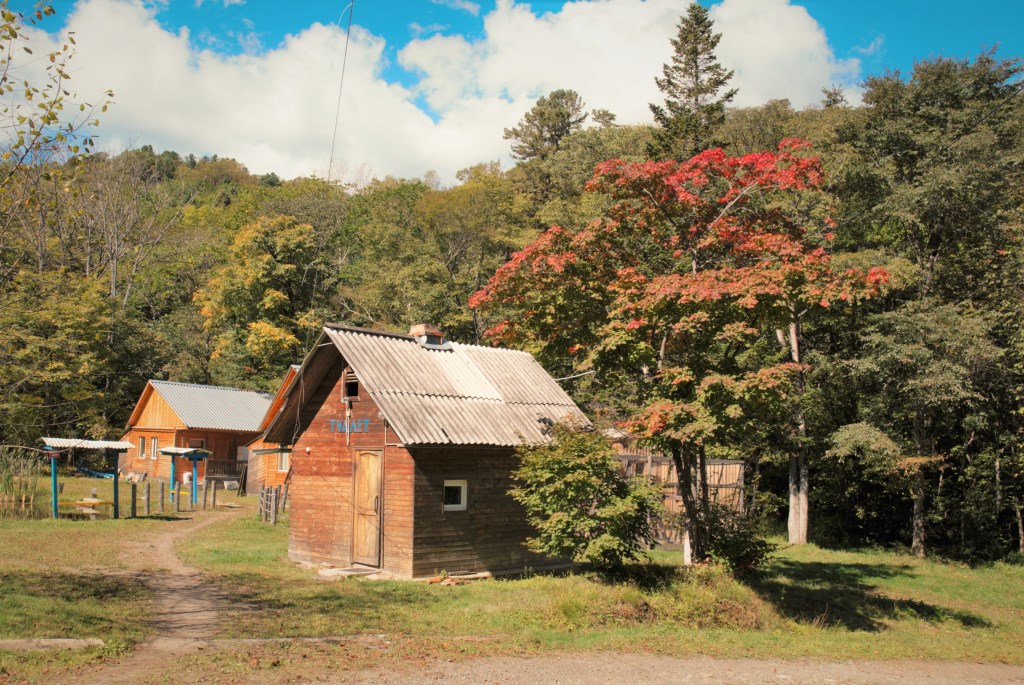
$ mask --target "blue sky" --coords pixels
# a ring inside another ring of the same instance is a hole
[[[103,116],[98,138],[111,151],[149,143],[158,149],[235,157],[256,173],[274,172],[286,178],[330,172],[354,183],[388,175],[415,177],[432,170],[449,182],[459,169],[490,160],[511,164],[504,128],[513,126],[539,97],[557,88],[577,89],[589,107],[610,109],[622,124],[651,122],[648,103],[661,100],[653,79],[671,55],[670,39],[689,0],[585,0],[523,3],[512,0],[357,0],[340,110],[337,106],[349,0],[54,0],[57,12],[37,40],[57,46],[63,31],[75,31],[78,49],[72,67],[72,85],[83,100],[112,88],[116,104]],[[770,99],[787,98],[798,109],[819,103],[823,87],[841,85],[855,104],[864,78],[891,68],[909,72],[915,60],[938,56],[973,58],[982,48],[999,44],[1001,57],[1024,56],[1024,0],[966,3],[947,0],[721,0],[708,4],[716,29],[724,33],[717,56],[735,74],[736,106],[755,106]],[[331,143],[337,118],[338,139],[332,155]],[[12,6],[31,6],[30,0],[14,0]]]
[[[1002,56],[1024,56],[1024,0],[985,1],[967,4],[960,0],[797,0],[791,4],[803,6],[824,28],[837,57],[860,57],[866,74],[879,73],[888,68],[909,71],[915,60],[937,56],[972,57],[984,48],[998,45]],[[197,40],[216,50],[233,55],[255,47],[251,39],[256,38],[264,49],[277,46],[287,34],[296,34],[315,22],[326,24],[347,23],[349,0],[307,0],[285,3],[275,0],[202,0],[172,0],[157,14],[161,24],[174,31],[187,26]],[[409,83],[416,78],[395,63],[395,52],[409,41],[432,33],[459,34],[475,41],[483,36],[483,19],[495,8],[494,0],[452,0],[447,2],[426,0],[355,0],[353,22],[388,40],[390,63],[385,75],[391,80]],[[557,12],[565,3],[558,0],[526,3],[537,13]],[[706,7],[719,4],[705,1]]]

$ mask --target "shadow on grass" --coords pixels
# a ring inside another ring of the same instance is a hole
[[[142,630],[143,620],[141,609],[149,596],[149,591],[142,582],[130,582],[123,576],[80,573],[0,570],[0,635],[18,638],[24,637],[121,638]]]
[[[747,580],[746,584],[772,605],[783,616],[819,627],[841,627],[849,630],[878,631],[886,629],[886,620],[921,620],[934,623],[953,621],[966,628],[989,627],[991,622],[971,613],[909,599],[894,599],[877,590],[877,581],[901,576],[908,577],[912,575],[910,566],[898,564],[836,563],[810,562],[781,559],[774,562],[762,577]]]
[[[355,579],[288,587],[279,580],[253,573],[232,573],[219,579],[221,586],[228,589],[237,609],[261,616],[298,612],[296,615],[311,613],[345,617],[356,620],[384,616],[400,607],[426,608],[441,601],[439,596],[423,584],[400,581],[366,581]]]

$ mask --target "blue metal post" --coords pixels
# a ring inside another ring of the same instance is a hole
[[[56,452],[50,452],[51,477],[52,493],[52,517],[56,520],[58,517],[58,487],[57,464]]]
[[[169,455],[170,461],[170,493],[169,498],[170,502],[174,503],[175,483],[175,459],[173,454]]]
[[[192,489],[191,498],[193,507],[197,504],[198,498],[198,491],[197,487],[198,479],[198,467],[197,469],[198,459],[194,458],[192,460]]]
[[[113,453],[114,457],[113,484],[113,519],[119,519],[119,477],[116,453]],[[110,455],[111,451],[108,451],[108,455]]]

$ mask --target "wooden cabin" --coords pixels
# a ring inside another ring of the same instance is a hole
[[[288,482],[291,469],[291,452],[290,448],[267,442],[262,437],[281,408],[287,388],[300,369],[299,365],[292,365],[287,372],[260,425],[260,436],[248,445],[249,456],[246,480],[249,493],[256,493],[261,486],[272,487],[279,486]]]
[[[160,449],[167,447],[198,448],[211,452],[209,459],[199,463],[199,479],[243,480],[248,460],[248,446],[259,434],[260,424],[270,404],[268,393],[224,387],[150,380],[144,389],[129,419],[123,441],[133,444],[119,466],[123,472],[145,472],[148,477],[171,481],[171,459],[175,460],[175,482],[180,482],[186,472],[191,474],[192,466],[188,459],[160,453]]]
[[[568,419],[586,423],[586,417],[529,353],[446,342],[438,329],[420,324],[405,335],[328,324],[284,392],[283,400],[263,439],[292,449],[290,559],[378,570],[393,577],[414,578],[445,572],[511,572],[551,562],[528,552],[522,543],[531,532],[520,505],[507,495],[516,463],[514,448],[523,443],[546,443],[551,424]]]

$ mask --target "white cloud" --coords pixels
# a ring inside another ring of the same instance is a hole
[[[484,37],[476,42],[457,35],[432,35],[412,40],[398,51],[398,63],[420,76],[414,89],[386,82],[381,75],[386,64],[384,40],[354,25],[348,56],[335,160],[352,170],[369,165],[379,175],[419,176],[433,168],[448,182],[457,170],[484,160],[508,159],[508,142],[502,139],[503,128],[513,126],[538,97],[556,88],[575,88],[590,106],[611,109],[621,123],[650,122],[648,102],[661,100],[653,80],[672,53],[669,43],[686,0],[579,0],[555,12],[536,14],[527,6],[503,0],[484,19]],[[195,40],[186,29],[175,35],[162,28],[142,0],[79,0],[66,25],[77,34],[78,53],[72,64],[74,89],[86,100],[112,88],[116,103],[103,117],[99,140],[108,147],[148,144],[160,149],[235,157],[256,173],[275,172],[284,177],[327,172],[345,37],[339,26],[315,24],[271,48],[250,41],[251,53],[227,57],[207,48],[212,40]],[[718,53],[725,66],[736,70],[737,104],[753,104],[786,96],[798,107],[818,101],[822,85],[851,84],[858,76],[858,60],[836,60],[819,25],[802,9],[782,0],[726,0],[712,9],[717,29],[724,34]],[[434,119],[415,105],[422,97],[430,106]]]
[[[454,9],[467,12],[474,16],[479,16],[480,4],[466,0],[429,0],[434,4],[445,6]]]
[[[741,106],[755,105],[774,98],[788,97],[797,108],[820,101],[822,87],[838,84],[849,88],[854,85],[860,71],[860,62],[856,59],[837,60],[828,44],[825,32],[803,7],[790,5],[788,0],[726,0],[712,8],[710,14],[722,36],[717,52],[722,63],[735,71],[734,83],[740,88],[734,104]]]
[[[884,36],[880,35],[874,38],[867,46],[858,46],[853,48],[854,51],[864,56],[872,56],[880,52],[884,45]]]

